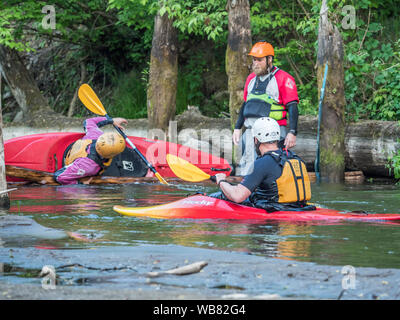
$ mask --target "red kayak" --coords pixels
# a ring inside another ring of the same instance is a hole
[[[5,159],[5,164],[8,165],[52,173],[63,167],[63,160],[69,147],[77,140],[83,137],[85,133],[77,133],[64,132],[60,133],[50,133],[36,134],[9,139],[4,143]],[[147,159],[163,177],[176,177],[169,167],[166,160],[166,155],[170,153],[186,160],[195,165],[210,175],[214,175],[220,171],[228,175],[232,172],[229,164],[225,159],[185,146],[179,145],[174,143],[131,136],[130,140],[135,144],[137,148]],[[114,158],[115,162],[119,161],[118,165],[113,165],[102,174],[110,176],[144,176],[148,168],[144,163],[128,145],[126,149],[121,155]],[[18,179],[8,177],[8,181],[15,181]],[[140,167],[134,167],[142,161]]]
[[[342,221],[346,220],[376,222],[396,222],[400,223],[400,214],[375,214],[353,213],[342,213],[336,210],[321,208],[311,211],[281,211],[269,213],[262,209],[254,208],[202,195],[196,195],[165,204],[148,207],[125,207],[117,205],[112,208],[118,213],[129,216],[140,217],[147,217],[165,219],[221,219],[228,220],[232,219],[237,220],[261,220],[298,221]]]

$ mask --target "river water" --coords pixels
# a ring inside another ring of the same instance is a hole
[[[147,219],[121,216],[112,210],[113,205],[138,206],[146,206],[170,202],[196,192],[216,192],[215,184],[175,184],[166,186],[155,183],[141,184],[90,186],[18,186],[18,190],[11,193],[11,207],[7,214],[19,217],[27,217],[43,227],[60,230],[54,234],[26,228],[22,225],[17,226],[10,232],[0,230],[0,246],[4,250],[31,250],[44,249],[43,251],[80,249],[84,252],[96,248],[112,248],[150,246],[172,246],[176,248],[184,247],[187,252],[195,254],[197,249],[210,249],[216,252],[227,252],[244,253],[240,256],[245,261],[249,255],[297,262],[304,262],[329,266],[345,266],[400,269],[400,224],[392,224],[357,222],[344,222],[332,224],[316,223],[271,222],[254,224],[224,221],[178,220]],[[312,202],[320,206],[346,211],[361,210],[373,213],[400,213],[400,188],[392,184],[367,183],[354,185],[312,184]],[[82,242],[63,236],[64,231],[75,232],[89,238],[92,242]],[[26,268],[30,266],[29,257],[24,261],[23,255],[17,263]],[[9,277],[8,281],[25,282],[19,277]],[[3,262],[10,264],[10,252],[7,258],[3,253]]]

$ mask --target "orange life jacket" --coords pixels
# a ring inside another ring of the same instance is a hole
[[[296,202],[307,201],[311,199],[311,187],[309,178],[308,173],[306,167],[304,163],[300,158],[296,157],[297,158],[289,158],[283,159],[283,166],[282,175],[276,180],[278,192],[278,203],[289,203]]]

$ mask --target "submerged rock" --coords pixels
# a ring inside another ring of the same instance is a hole
[[[0,238],[5,242],[9,241],[18,240],[39,239],[62,239],[68,237],[67,233],[61,230],[50,228],[45,227],[39,224],[30,218],[25,216],[5,215],[0,215]]]

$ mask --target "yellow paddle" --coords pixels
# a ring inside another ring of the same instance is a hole
[[[168,164],[175,175],[181,179],[186,181],[193,182],[198,182],[203,181],[209,179],[215,182],[215,176],[211,176],[200,169],[191,163],[183,159],[171,154],[167,154],[166,159]]]
[[[84,84],[80,86],[78,91],[78,95],[83,104],[92,112],[99,115],[104,116],[109,120],[113,120],[107,113],[104,107],[94,91],[88,84]],[[152,165],[140,152],[137,148],[122,130],[118,127],[114,125],[115,129],[120,133],[131,147],[140,157],[146,164],[162,184],[169,185],[165,180],[156,170]]]

